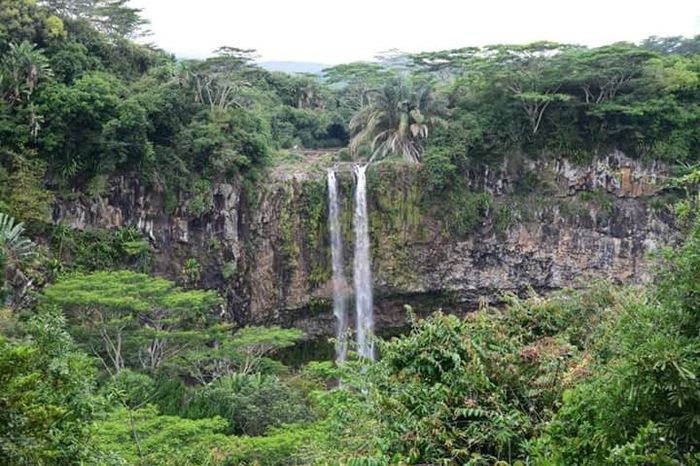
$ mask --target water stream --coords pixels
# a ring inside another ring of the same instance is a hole
[[[332,265],[333,297],[333,309],[336,320],[336,360],[342,362],[346,360],[347,352],[347,338],[348,334],[347,283],[344,272],[343,241],[340,223],[340,209],[336,177],[334,170],[328,170],[328,179],[329,224],[330,230]]]
[[[363,166],[359,165],[354,165],[354,171],[356,178],[355,201],[355,208],[353,222],[355,237],[354,266],[354,280],[356,303],[356,327],[357,349],[359,356],[368,359],[374,359],[374,342],[373,338],[374,324],[372,281],[369,234],[367,208],[366,183],[366,174],[368,164]]]

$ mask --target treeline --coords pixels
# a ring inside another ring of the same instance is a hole
[[[350,147],[345,157],[381,157],[399,154],[412,161],[429,160],[438,185],[445,184],[469,163],[496,161],[513,153],[554,154],[577,159],[618,148],[631,156],[693,162],[699,148],[700,38],[651,38],[638,45],[623,43],[592,49],[579,46],[544,42],[519,46],[503,45],[414,54],[387,53],[375,62],[343,64],[325,70],[322,76],[284,74],[264,70],[254,64],[255,51],[223,46],[208,60],[179,60],[155,47],[134,42],[148,24],[125,0],[45,0],[41,2],[4,0],[0,5],[0,170],[2,209],[23,220],[44,219],[52,190],[75,190],[97,196],[105,191],[109,177],[125,172],[162,186],[196,192],[214,180],[239,178],[253,185],[278,150],[296,148]]]
[[[332,109],[325,106],[333,100],[315,77],[270,73],[253,64],[254,52],[224,46],[209,60],[176,60],[173,56],[151,46],[137,44],[129,39],[143,22],[136,11],[119,2],[49,0],[38,3],[23,0],[0,2],[0,170],[2,209],[24,220],[45,218],[49,193],[45,190],[78,190],[95,196],[103,193],[108,178],[120,172],[138,176],[145,181],[190,191],[198,182],[237,177],[253,182],[259,178],[274,149],[285,147],[343,146],[348,138]]]

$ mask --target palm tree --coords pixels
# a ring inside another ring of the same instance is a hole
[[[7,52],[0,62],[0,92],[4,100],[11,106],[15,105],[30,97],[36,88],[40,80],[49,77],[52,73],[47,60],[40,50],[36,49],[34,45],[25,41],[19,44],[11,43]]]
[[[370,161],[377,157],[384,157],[391,153],[400,154],[409,162],[420,163],[424,149],[424,144],[433,128],[445,123],[446,108],[444,102],[436,97],[429,87],[423,86],[414,88],[399,79],[393,79],[379,89],[371,92],[368,104],[359,110],[350,123],[350,128],[354,135],[350,143],[351,152],[356,153],[361,145],[369,142],[372,152]]]

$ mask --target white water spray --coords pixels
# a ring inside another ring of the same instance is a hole
[[[347,300],[347,284],[344,273],[343,243],[339,217],[339,203],[336,177],[334,170],[328,170],[328,180],[329,226],[330,230],[332,265],[333,297],[333,309],[336,320],[336,360],[342,362],[346,360],[347,352],[348,319]]]
[[[366,171],[369,164],[363,166],[355,165],[354,170],[356,177],[355,206],[353,223],[355,234],[354,269],[354,279],[356,302],[356,329],[358,353],[362,358],[374,359],[374,343],[373,338],[374,322],[371,265],[366,194]]]

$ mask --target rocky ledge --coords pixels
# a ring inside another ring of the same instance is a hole
[[[496,302],[506,292],[547,291],[603,279],[619,282],[644,282],[650,278],[650,253],[675,239],[674,219],[659,193],[667,176],[667,167],[658,163],[645,164],[616,152],[579,166],[553,157],[540,160],[521,159],[495,167],[479,166],[464,175],[464,189],[448,198],[425,192],[425,175],[420,168],[379,163],[369,171],[369,194],[373,263],[378,329],[405,325],[404,304],[409,303],[422,313],[439,307],[463,313],[483,303]],[[199,286],[219,289],[226,298],[226,317],[238,323],[271,323],[303,328],[311,337],[333,334],[325,177],[318,167],[292,175],[276,173],[252,196],[246,196],[241,184],[217,184],[200,196],[196,212],[188,195],[170,196],[161,189],[124,177],[113,180],[108,194],[97,199],[57,200],[53,220],[79,229],[135,226],[152,242],[153,272],[178,279],[186,260],[193,258],[202,266]],[[351,217],[352,176],[344,166],[339,176],[342,199],[342,220],[350,273],[352,244]]]

